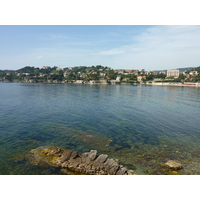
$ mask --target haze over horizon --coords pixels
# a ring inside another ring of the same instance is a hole
[[[19,25],[15,26],[11,25],[1,25],[0,28],[0,70],[16,70],[28,66],[40,67],[45,66],[57,66],[63,68],[65,67],[101,65],[110,67],[114,69],[130,69],[161,70],[191,67],[196,67],[200,65],[200,59],[199,55],[200,49],[200,26],[196,25],[174,25],[170,26],[166,25],[107,25]]]

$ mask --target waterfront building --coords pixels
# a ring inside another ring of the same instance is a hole
[[[178,78],[179,76],[179,70],[167,70],[167,77],[171,77]]]
[[[120,81],[121,80],[121,76],[119,74],[116,78],[117,81]]]
[[[141,79],[146,79],[146,76],[138,76],[137,79],[139,82],[143,80]]]
[[[75,83],[78,83],[83,84],[84,81],[82,80],[76,80]]]

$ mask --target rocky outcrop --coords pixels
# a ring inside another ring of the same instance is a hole
[[[112,159],[108,158],[108,155],[104,154],[98,155],[97,151],[95,150],[91,150],[90,152],[86,152],[81,155],[76,151],[68,150],[57,147],[39,147],[39,148],[31,150],[29,153],[29,157],[30,159],[31,157],[32,161],[31,163],[35,164],[39,161],[43,163],[45,162],[49,164],[54,166],[59,167],[64,171],[65,170],[69,170],[75,172],[79,174],[98,175],[132,175],[131,173],[127,171],[128,170],[121,165],[120,165],[115,161]],[[38,161],[37,162],[33,161],[33,157],[34,158]]]
[[[182,169],[182,165],[181,164],[176,162],[172,160],[169,160],[169,161],[165,163],[165,166],[173,170],[178,170]]]

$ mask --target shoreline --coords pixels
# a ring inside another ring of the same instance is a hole
[[[169,83],[161,82],[159,83],[155,83],[147,84],[145,85],[159,86],[177,86],[181,87],[179,86],[188,87],[200,87],[200,83],[190,83],[192,82],[184,83],[175,83],[171,82]]]
[[[68,84],[70,83],[75,84],[79,84],[96,85],[126,85],[143,86],[168,86],[189,87],[200,87],[200,83],[196,83],[190,82],[184,83],[164,82],[159,82],[145,83],[141,82],[139,83],[135,83],[117,82],[101,82],[97,80],[91,82],[85,81],[80,82],[79,80],[78,82],[72,81],[60,81],[62,82],[55,81],[49,82],[51,81],[43,82],[25,81],[19,81],[15,80],[17,81],[0,81],[0,82],[5,83],[36,83],[53,84]]]

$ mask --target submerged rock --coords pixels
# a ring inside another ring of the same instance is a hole
[[[57,167],[61,167],[61,171],[68,172],[66,171],[71,171],[72,173],[70,174],[77,174],[100,175],[131,175],[131,173],[127,171],[128,170],[121,165],[120,165],[115,161],[113,159],[109,159],[107,155],[103,154],[99,155],[98,154],[96,150],[91,150],[90,152],[86,152],[81,155],[78,154],[78,152],[70,150],[63,149],[58,147],[39,147],[39,148],[31,150],[28,157],[31,163],[36,165],[41,162],[44,163]]]
[[[181,164],[176,162],[172,160],[169,160],[169,161],[165,163],[165,166],[173,170],[178,170],[182,169],[182,165]]]

